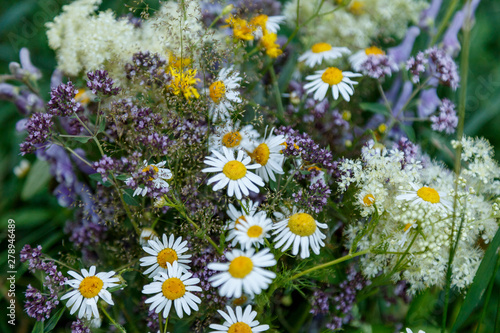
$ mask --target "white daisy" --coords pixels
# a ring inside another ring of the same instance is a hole
[[[280,28],[280,24],[284,22],[286,16],[268,16],[264,14],[260,14],[250,20],[250,24],[254,29],[253,34],[257,39],[262,38],[263,34],[264,34],[264,30],[268,33],[276,34]]]
[[[183,318],[183,313],[190,315],[192,309],[196,311],[199,309],[197,304],[201,303],[201,299],[191,292],[202,291],[201,287],[195,286],[201,281],[197,278],[192,278],[192,273],[188,272],[184,272],[184,269],[178,265],[177,260],[173,264],[167,263],[167,272],[161,272],[154,277],[154,282],[144,286],[142,294],[157,294],[149,298],[145,302],[146,304],[151,303],[149,310],[159,314],[163,309],[163,318],[167,318],[173,303],[177,314],[179,318]]]
[[[300,257],[304,259],[310,257],[309,246],[315,254],[319,254],[320,248],[325,245],[323,241],[326,237],[320,230],[320,228],[325,229],[327,228],[327,224],[320,223],[314,219],[311,215],[298,210],[295,206],[291,213],[285,208],[282,209],[286,211],[286,215],[278,212],[274,213],[278,220],[273,227],[274,230],[273,235],[279,235],[274,238],[275,248],[279,248],[283,245],[282,252],[286,251],[293,243],[292,254],[296,256],[301,248]]]
[[[191,254],[182,254],[189,250],[186,246],[187,241],[182,241],[182,237],[176,238],[172,233],[168,239],[164,233],[162,237],[163,243],[159,238],[147,240],[148,245],[143,246],[143,250],[152,256],[140,257],[140,266],[151,266],[143,274],[150,274],[149,277],[153,277],[160,272],[166,273],[168,265],[177,262],[180,268],[186,271],[190,268],[186,264],[190,262]]]
[[[259,204],[258,202],[254,202],[250,200],[243,200],[239,203],[241,204],[241,208],[239,211],[233,204],[229,204],[228,207],[229,209],[226,211],[231,220],[226,226],[226,230],[235,230],[240,223],[240,221],[246,221],[246,216],[253,216],[257,212],[257,208]],[[235,234],[230,232],[226,238],[228,241],[233,240],[232,245],[236,247],[237,241],[235,238]]]
[[[155,188],[159,189],[160,188],[169,188],[168,180],[172,179],[173,175],[169,169],[163,167],[166,163],[165,161],[155,164],[148,164],[147,160],[143,160],[144,168],[140,171],[145,172],[150,170],[154,170],[154,177],[151,177],[149,180],[153,182]],[[144,196],[151,190],[146,187],[137,187],[132,196],[140,195]],[[126,181],[127,183],[133,180],[129,177]]]
[[[350,54],[351,52],[348,48],[344,47],[333,47],[327,43],[316,43],[307,51],[298,58],[299,62],[305,61],[305,64],[310,67],[321,64],[325,60],[331,60],[336,59],[341,57],[345,54]]]
[[[408,234],[410,233],[411,229],[415,229],[419,226],[415,223],[410,223],[406,224],[403,230],[403,233],[398,241],[398,245],[399,247],[403,247],[405,244],[408,238]]]
[[[252,311],[252,306],[248,305],[243,312],[242,307],[237,306],[235,312],[231,307],[227,306],[227,313],[218,309],[219,314],[223,317],[225,321],[222,325],[216,324],[212,324],[208,327],[215,330],[211,333],[234,333],[238,332],[245,333],[250,333],[263,332],[269,329],[269,325],[259,325],[259,321],[254,320],[257,315],[257,311]]]
[[[239,219],[236,227],[229,232],[228,240],[234,238],[235,242],[239,243],[243,249],[248,250],[253,246],[257,248],[264,243],[265,238],[269,237],[269,232],[272,228],[272,220],[266,216],[265,212],[260,212],[252,216],[247,215],[243,219]]]
[[[149,240],[158,239],[158,235],[157,234],[153,229],[149,228],[146,227],[141,230],[140,238],[139,241],[141,246],[145,245],[147,244]]]
[[[334,99],[337,100],[340,92],[345,101],[350,101],[350,96],[354,94],[354,89],[353,85],[358,83],[349,79],[352,77],[359,77],[363,75],[347,71],[342,71],[335,67],[328,67],[328,69],[316,71],[316,74],[307,76],[306,79],[312,81],[303,86],[309,94],[314,92],[314,100],[322,101],[325,97],[329,87],[332,87],[332,94]]]
[[[271,130],[269,135],[266,140],[266,134],[264,137],[264,141],[256,146],[253,151],[248,153],[253,160],[261,166],[261,167],[256,170],[257,175],[263,178],[264,181],[269,182],[269,179],[276,181],[275,173],[278,174],[283,174],[282,163],[283,165],[284,157],[281,152],[283,145],[286,141],[284,135],[273,135]]]
[[[215,81],[210,85],[208,90],[209,96],[212,102],[209,111],[210,116],[214,122],[219,118],[225,120],[230,117],[229,111],[235,109],[231,103],[241,103],[242,99],[238,90],[240,86],[240,82],[242,79],[237,71],[233,71],[233,66],[221,69],[216,81]]]
[[[70,314],[74,314],[79,309],[77,316],[80,318],[85,318],[89,320],[93,317],[95,318],[99,318],[99,314],[97,304],[99,297],[109,304],[114,305],[110,292],[107,291],[108,288],[117,286],[118,278],[112,278],[115,273],[115,271],[96,273],[96,266],[91,266],[89,270],[81,269],[82,276],[74,271],[68,271],[68,274],[75,278],[65,282],[74,289],[61,297],[61,300],[69,299],[65,306],[71,307]]]
[[[353,69],[356,71],[361,71],[361,67],[363,63],[367,60],[369,56],[378,56],[385,55],[385,52],[379,48],[375,46],[371,46],[363,50],[361,50],[349,57],[349,60]]]
[[[403,190],[404,194],[398,195],[395,199],[400,200],[412,201],[411,204],[414,205],[424,204],[439,208],[440,209],[446,211],[450,211],[454,208],[450,201],[443,199],[446,195],[437,191],[433,188],[426,186],[418,186],[417,184],[410,182],[410,184],[413,190]]]
[[[225,147],[229,149],[236,149],[240,148],[245,149],[249,149],[253,144],[261,135],[254,129],[252,125],[247,125],[242,128],[241,129],[239,125],[239,122],[233,125],[228,123],[216,127],[213,134],[209,138],[209,150],[213,150],[222,151],[222,147]]]
[[[216,172],[218,174],[209,179],[207,183],[209,185],[212,183],[216,182],[213,188],[214,192],[227,186],[228,186],[227,194],[231,197],[235,195],[237,199],[241,199],[243,195],[248,196],[250,191],[258,193],[260,189],[255,185],[264,186],[264,183],[260,177],[248,170],[249,169],[256,169],[262,166],[259,164],[249,164],[252,159],[239,149],[236,160],[234,157],[234,152],[222,146],[222,154],[213,149],[212,153],[216,156],[214,157],[210,156],[205,159],[204,163],[211,166],[211,167],[203,169],[202,172]]]
[[[255,254],[255,250],[251,249],[245,252],[237,249],[224,254],[229,261],[228,263],[210,263],[207,267],[212,270],[221,271],[221,272],[210,277],[209,280],[213,287],[217,287],[221,286],[218,293],[222,296],[233,297],[237,298],[241,296],[243,291],[250,295],[259,294],[262,290],[266,289],[276,276],[274,272],[262,269],[262,267],[268,267],[276,265],[276,261],[268,248],[266,248]]]

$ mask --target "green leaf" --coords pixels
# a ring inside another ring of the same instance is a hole
[[[44,332],[49,332],[54,329],[56,325],[60,319],[66,308],[67,307],[64,307],[61,309],[52,316],[47,323],[46,328],[45,326]]]
[[[119,175],[115,177],[117,178],[116,179],[124,181],[128,179],[130,177],[127,175]]]
[[[100,182],[102,182],[102,177],[100,173],[96,172],[97,173],[90,174],[89,177],[90,179]]]
[[[123,196],[123,200],[124,198],[125,203],[131,206],[140,206],[140,205],[136,199],[131,195],[132,191],[130,190],[125,190]]]
[[[379,103],[360,103],[360,105],[359,105],[362,110],[376,113],[381,114],[388,116],[390,116],[390,114],[386,106]]]
[[[464,302],[453,326],[451,332],[455,332],[465,323],[479,303],[488,286],[490,280],[495,269],[500,247],[500,230],[499,228],[496,234],[489,246],[477,271],[472,284],[470,287]]]
[[[44,331],[44,322],[42,321],[37,321],[34,326],[32,332],[33,333],[43,333]]]
[[[277,187],[277,183],[274,181],[270,179],[269,182],[269,186],[272,191],[276,191]]]
[[[99,126],[98,133],[100,133],[104,132],[106,125],[105,119],[103,118],[101,118]]]
[[[73,139],[79,142],[83,143],[87,143],[92,137],[71,137],[71,139]]]
[[[50,170],[50,166],[48,162],[38,159],[37,159],[30,169],[28,176],[24,185],[21,193],[21,197],[23,200],[27,200],[43,189],[45,188],[51,177]]]
[[[413,142],[415,142],[416,139],[415,132],[412,126],[405,125],[401,124],[401,127],[406,134],[409,140]]]

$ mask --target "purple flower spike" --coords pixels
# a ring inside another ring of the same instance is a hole
[[[92,90],[94,94],[100,93],[106,96],[116,95],[120,92],[121,88],[117,87],[113,87],[114,81],[109,76],[107,71],[103,70],[97,70],[94,72],[88,72],[87,75],[89,81],[87,81],[87,87]]]

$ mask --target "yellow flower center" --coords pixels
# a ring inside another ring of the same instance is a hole
[[[253,18],[250,22],[251,25],[256,28],[257,27],[261,27],[263,30],[266,29],[266,24],[269,16],[262,14]]]
[[[214,103],[219,103],[224,96],[225,96],[226,88],[223,82],[221,81],[218,81],[214,82],[210,85],[209,90],[210,97]]]
[[[79,286],[79,290],[82,296],[86,298],[92,298],[98,295],[101,290],[103,286],[103,280],[96,276],[88,276],[83,279]]]
[[[225,134],[222,139],[222,144],[226,147],[231,148],[235,147],[239,145],[242,139],[242,135],[237,131],[233,132],[230,132]]]
[[[364,13],[364,5],[362,2],[358,1],[353,1],[349,9],[352,14],[356,15],[360,15]]]
[[[241,306],[247,302],[248,298],[246,295],[242,295],[242,296],[233,300],[232,302],[234,306]]]
[[[290,217],[288,222],[288,226],[291,232],[295,234],[303,237],[312,235],[316,230],[317,226],[315,221],[313,217],[306,213],[296,213]]]
[[[322,170],[318,167],[314,165],[312,166],[311,166],[306,170],[310,171],[315,170],[320,171]]]
[[[227,332],[230,333],[252,333],[252,331],[249,325],[243,322],[238,322],[233,324],[229,327],[229,328]]]
[[[435,189],[428,187],[425,186],[423,187],[417,191],[417,195],[425,201],[430,202],[434,204],[440,202],[440,198],[439,194]]]
[[[235,278],[239,278],[241,279],[248,275],[251,272],[253,268],[253,263],[251,259],[247,257],[243,256],[239,256],[232,260],[229,266],[229,273]]]
[[[409,224],[406,224],[404,228],[404,232],[405,232],[412,227],[413,224],[411,223],[407,223]]]
[[[343,77],[342,71],[339,69],[335,67],[328,67],[322,75],[322,81],[330,85],[330,86],[335,85],[336,85],[342,81]]]
[[[141,170],[143,171],[141,172],[146,172],[152,169],[154,172],[154,174],[157,174],[159,172],[159,168],[157,166],[153,165],[149,165],[147,166]],[[153,177],[151,177],[147,180],[152,181],[153,179]]]
[[[184,296],[184,295],[186,291],[184,283],[178,278],[173,277],[168,279],[163,282],[162,287],[162,292],[165,297],[170,300],[174,300]]]
[[[233,180],[237,180],[243,178],[246,174],[247,170],[244,164],[238,161],[235,160],[227,162],[223,168],[223,172],[229,179]]]
[[[171,264],[178,259],[178,257],[176,251],[170,248],[166,248],[159,252],[157,256],[157,263],[163,268],[167,268],[167,262]]]
[[[372,206],[375,201],[375,199],[373,195],[372,194],[368,194],[364,196],[363,200],[363,204],[368,207]]]
[[[263,231],[262,227],[261,227],[257,225],[252,225],[247,231],[247,235],[251,238],[255,238],[260,237]]]
[[[313,53],[320,53],[331,50],[332,48],[333,47],[329,44],[327,43],[317,43],[313,45],[311,49]]]
[[[269,148],[266,143],[261,143],[260,145],[256,147],[253,153],[249,154],[257,163],[263,166],[265,166],[266,165],[268,161],[270,156],[270,152]]]
[[[371,47],[365,49],[365,54],[369,56],[370,55],[384,55],[385,53],[384,51],[379,48],[375,46],[371,46]]]

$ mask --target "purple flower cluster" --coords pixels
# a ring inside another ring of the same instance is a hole
[[[442,102],[441,106],[439,108],[440,113],[436,116],[431,116],[430,119],[432,123],[432,129],[436,131],[443,132],[450,134],[454,133],[456,128],[458,124],[458,118],[456,114],[455,105],[450,100],[445,98]]]
[[[458,87],[460,79],[457,66],[451,56],[446,53],[443,49],[438,49],[436,46],[426,51],[430,61],[432,63],[431,67],[433,75],[437,77],[442,85],[449,86],[455,91]]]
[[[394,144],[393,148],[394,148],[402,152],[403,152],[404,156],[403,160],[401,161],[401,165],[402,169],[404,169],[406,165],[416,160],[419,152],[419,148],[418,145],[414,144],[405,137],[401,137],[398,142]]]
[[[282,152],[285,157],[298,157],[300,156],[306,165],[313,165],[320,166],[325,169],[330,173],[333,171],[334,167],[332,154],[329,150],[322,148],[317,144],[314,141],[308,134],[299,132],[294,130],[290,127],[281,126],[279,129],[275,130],[275,135],[284,135],[286,139],[286,145]]]
[[[391,76],[393,72],[397,72],[399,69],[397,65],[392,58],[386,55],[380,55],[376,56],[368,56],[367,60],[360,65],[361,69],[365,74],[375,79],[380,79],[386,76]]]
[[[43,321],[50,316],[51,311],[59,304],[58,293],[62,290],[64,285],[67,280],[57,268],[57,266],[51,261],[43,260],[42,248],[39,244],[36,248],[31,248],[30,244],[26,244],[20,252],[20,259],[23,263],[28,261],[29,270],[34,274],[36,270],[41,270],[45,275],[45,279],[43,283],[44,287],[48,289],[49,293],[47,297],[42,295],[40,291],[29,285],[28,286],[25,296],[26,296],[25,309],[29,316],[36,319],[38,321]]]
[[[116,112],[115,121],[116,130],[124,124],[130,123],[134,131],[135,132],[143,134],[149,134],[162,125],[163,121],[160,114],[154,112],[149,108],[143,108],[136,105],[129,99],[122,99],[112,103],[112,110]]]
[[[71,333],[91,333],[91,332],[90,328],[86,326],[84,322],[79,319],[76,320],[78,321],[74,321],[71,325]]]
[[[192,265],[193,277],[201,279],[199,285],[202,289],[203,298],[204,303],[209,307],[223,308],[227,302],[227,298],[219,295],[215,288],[212,288],[210,283],[208,281],[210,277],[217,273],[217,272],[206,268],[210,262],[225,261],[226,259],[224,255],[220,256],[216,253],[212,247],[202,249],[194,254],[192,258]]]
[[[56,295],[55,299],[50,299],[43,295],[38,289],[34,288],[29,284],[25,293],[25,304],[24,308],[28,315],[38,321],[44,321],[49,318],[52,311],[59,303]]]
[[[71,81],[66,84],[62,84],[52,89],[50,94],[51,96],[50,100],[47,104],[48,112],[53,115],[64,116],[69,116],[73,114],[78,111],[81,107],[80,103],[76,102],[75,97],[78,91],[75,87]]]
[[[409,72],[410,70],[411,78],[411,79],[413,83],[418,83],[420,80],[420,74],[425,72],[426,70],[426,65],[428,64],[428,60],[424,52],[419,51],[415,57],[411,57],[406,63],[406,68]]]
[[[104,154],[100,160],[93,163],[94,170],[100,174],[104,183],[108,180],[109,173],[111,172],[115,174],[123,170],[125,165],[129,162],[124,156],[120,159],[114,159]]]
[[[311,122],[315,119],[321,119],[329,109],[330,108],[330,104],[329,104],[327,99],[322,100],[324,101],[318,102],[312,98],[308,98],[305,102],[305,107],[309,112],[309,114],[304,115],[303,120],[306,122]]]
[[[21,143],[20,146],[21,155],[24,155],[28,153],[33,153],[38,147],[44,144],[49,140],[50,136],[51,129],[53,125],[52,116],[51,114],[43,113],[34,113],[31,117],[26,124],[26,128],[28,135],[25,142]]]
[[[166,60],[156,54],[151,55],[149,51],[136,53],[132,57],[132,63],[127,63],[125,66],[126,77],[130,80],[136,77],[140,79],[140,85],[145,85],[149,86],[154,83],[161,86],[169,82],[171,78],[169,74],[165,72]]]
[[[313,295],[311,301],[311,308],[310,313],[311,313],[316,316],[321,314],[325,315],[329,313],[330,311],[330,300],[333,295],[331,292],[326,292],[323,290],[318,290],[320,289],[313,291]]]
[[[321,212],[326,204],[331,194],[330,187],[322,181],[318,181],[308,186],[305,192],[302,188],[299,192],[291,194],[295,202],[301,205],[307,209],[316,213]]]
[[[113,87],[114,81],[109,76],[108,72],[105,70],[95,70],[97,71],[87,73],[87,78],[88,76],[89,81],[87,81],[87,87],[95,94],[101,93],[105,96],[109,96],[116,95],[120,92],[121,88],[119,87]]]

